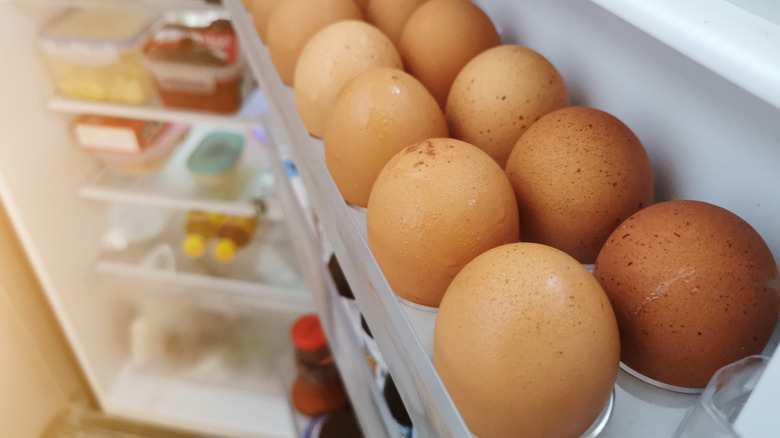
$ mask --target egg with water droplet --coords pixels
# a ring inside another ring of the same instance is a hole
[[[517,206],[510,184],[502,170],[487,154],[474,146],[458,140],[443,138],[433,138],[414,144],[402,150],[390,159],[377,178],[370,195],[367,210],[367,229],[369,246],[394,292],[405,299],[422,305],[436,307],[450,282],[464,265],[481,253],[496,246],[517,241],[519,231]]]

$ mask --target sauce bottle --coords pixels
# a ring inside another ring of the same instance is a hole
[[[218,242],[214,249],[214,257],[218,260],[224,263],[231,262],[235,257],[236,251],[248,245],[253,239],[258,226],[258,218],[254,216],[245,217],[241,216],[227,216],[218,229],[217,234]]]
[[[297,375],[291,391],[291,398],[295,407],[301,414],[312,417],[325,413],[334,412],[344,409],[348,406],[348,399],[324,332],[316,314],[308,314],[299,318],[293,325],[291,329],[291,337],[295,350]]]
[[[198,211],[190,211],[187,216],[185,226],[186,237],[183,243],[183,250],[186,255],[192,258],[199,258],[203,256],[208,241],[216,236],[221,224],[225,220],[225,215],[218,213]]]

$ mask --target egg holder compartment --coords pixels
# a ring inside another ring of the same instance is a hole
[[[702,393],[705,388],[691,388],[672,385],[661,382],[644,375],[633,369],[621,361],[619,367],[632,376],[644,382],[661,389],[683,394],[692,394],[697,395]]]

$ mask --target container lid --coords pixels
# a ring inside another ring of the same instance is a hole
[[[231,132],[216,132],[210,134],[204,138],[191,155],[187,161],[187,165],[190,171],[196,174],[207,175],[219,175],[229,170],[237,161],[240,157],[243,151],[245,143],[245,139],[243,135]]]
[[[295,347],[301,350],[310,351],[315,351],[327,346],[327,339],[318,317],[316,314],[308,314],[299,318],[293,325],[291,329],[291,338]]]
[[[138,43],[157,18],[153,13],[142,8],[117,10],[109,9],[92,9],[78,10],[63,16],[45,29],[39,38],[44,42],[49,43],[70,44],[75,43],[123,48],[130,47]]]

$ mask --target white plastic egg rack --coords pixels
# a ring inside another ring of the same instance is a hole
[[[759,18],[725,0],[687,2],[684,7],[669,1],[594,0],[590,2],[482,0],[477,2],[494,21],[505,43],[521,44],[542,53],[558,68],[568,85],[573,104],[593,106],[616,115],[637,133],[648,151],[656,176],[656,200],[696,199],[713,203],[735,212],[757,229],[780,260],[780,204],[780,173],[776,172],[780,159],[778,115],[780,76],[764,74],[778,66],[777,48],[780,41],[780,25]],[[339,260],[403,398],[420,437],[471,437],[432,364],[430,358],[434,313],[403,304],[390,289],[367,245],[364,210],[347,207],[325,166],[322,142],[309,136],[296,111],[292,89],[281,83],[246,11],[238,0],[226,0],[251,66],[270,104],[271,114],[265,121],[276,143],[289,148],[320,223]],[[600,437],[671,437],[697,395],[676,393],[650,385],[621,370],[615,388],[615,408]],[[386,410],[356,405],[362,423],[371,436],[388,436]],[[774,353],[778,333],[766,353]],[[733,49],[735,44],[746,45],[741,54]],[[335,324],[326,324],[327,333],[337,329]],[[701,20],[719,23],[709,27]]]

